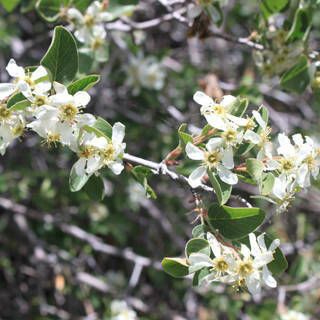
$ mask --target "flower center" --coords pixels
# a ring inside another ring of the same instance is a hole
[[[87,159],[93,156],[95,152],[95,148],[91,146],[84,146],[80,152],[79,155],[79,157],[85,158]]]
[[[92,50],[96,50],[100,48],[103,44],[104,40],[100,38],[95,38],[92,43],[91,46]]]
[[[56,147],[57,143],[59,143],[61,138],[61,135],[58,133],[47,133],[47,137],[45,139],[44,144],[46,144],[49,148],[53,146]]]
[[[269,136],[272,130],[271,127],[267,127],[264,131],[263,129],[262,132],[260,134],[261,144],[264,144],[270,140]]]
[[[304,160],[305,162],[308,166],[308,168],[312,168],[316,167],[316,162],[314,158],[315,157],[313,157],[310,155]]]
[[[219,115],[221,115],[221,116],[226,114],[226,110],[225,109],[222,105],[218,104],[216,105],[215,105],[212,107],[214,112]]]
[[[281,164],[281,169],[284,171],[289,171],[293,169],[294,167],[294,162],[290,159],[282,159],[280,160]]]
[[[84,17],[84,24],[88,27],[92,27],[94,24],[94,17],[92,15],[88,14],[87,13]]]
[[[249,261],[241,262],[240,263],[238,267],[238,273],[241,277],[245,277],[253,272],[254,268],[251,260],[247,260]]]
[[[223,257],[219,257],[221,258],[215,258],[213,261],[214,267],[217,271],[221,272],[225,272],[227,271],[229,267],[227,262],[226,261]]]
[[[102,150],[101,154],[103,158],[105,163],[108,163],[114,160],[114,156],[115,150],[113,145],[111,144],[113,143],[109,143],[106,148]]]
[[[75,118],[79,111],[79,110],[75,105],[71,104],[67,104],[60,106],[60,116],[62,120],[65,120],[70,122],[74,121]]]
[[[227,129],[229,130],[225,131],[222,135],[224,139],[227,143],[231,143],[235,141],[237,137],[237,133],[236,131],[232,129]]]
[[[39,107],[45,104],[46,104],[47,99],[45,98],[47,97],[41,96],[36,96],[35,98],[34,105]]]
[[[32,80],[30,76],[25,76],[23,80],[32,88],[35,86],[35,82]]]
[[[21,136],[23,134],[24,130],[24,128],[25,128],[23,124],[18,124],[20,125],[15,126],[12,130],[13,135],[17,137]]]
[[[213,151],[215,152],[207,153],[205,156],[205,161],[206,165],[210,168],[215,167],[219,162],[221,158],[219,151]]]
[[[11,115],[11,111],[5,106],[7,105],[1,105],[0,103],[0,120],[8,120],[6,119],[10,118]]]

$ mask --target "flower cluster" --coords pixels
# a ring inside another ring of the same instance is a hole
[[[267,249],[265,242],[263,233],[257,237],[253,233],[249,234],[250,248],[242,243],[240,250],[238,248],[224,245],[218,241],[214,235],[209,232],[205,235],[210,246],[210,252],[208,255],[200,252],[190,254],[188,258],[189,268],[190,273],[196,272],[205,268],[209,271],[207,276],[201,278],[201,284],[207,284],[219,281],[226,284],[230,284],[237,288],[247,288],[252,295],[260,294],[262,283],[272,288],[277,287],[277,282],[273,277],[267,266],[274,258],[274,252],[281,242],[278,239],[274,240]]]
[[[127,79],[126,84],[133,88],[133,94],[135,95],[139,94],[141,88],[151,89],[156,90],[160,90],[163,88],[166,75],[164,68],[154,57],[144,57],[141,53],[136,56],[131,56],[129,59],[129,64],[126,68],[127,75]]]
[[[290,203],[296,192],[311,185],[311,178],[317,178],[319,174],[320,162],[320,148],[310,137],[299,134],[292,135],[292,140],[282,132],[276,138],[277,143],[271,143],[270,138],[271,129],[259,111],[253,111],[251,117],[238,116],[239,100],[233,96],[227,95],[218,103],[202,92],[196,92],[193,99],[202,106],[200,111],[207,121],[208,125],[214,129],[206,145],[197,146],[190,142],[187,143],[185,150],[188,158],[202,162],[189,176],[189,184],[194,188],[198,187],[202,182],[203,177],[210,171],[218,175],[221,180],[231,186],[238,182],[237,170],[241,170],[241,163],[237,167],[234,162],[235,156],[241,156],[241,148],[250,146],[255,148],[255,156],[262,169],[261,176],[257,183],[261,183],[262,177],[267,173],[271,174],[272,186],[268,193],[262,192],[272,202],[278,204],[278,211],[284,211]]]
[[[81,48],[81,52],[88,53],[92,53],[97,61],[102,62],[106,61],[108,58],[108,51],[107,44],[106,40],[107,34],[104,27],[104,22],[107,22],[113,19],[113,15],[107,11],[107,4],[104,2],[94,1],[86,10],[83,15],[78,9],[74,8],[69,8],[66,13],[66,19],[70,22],[70,26],[73,31],[74,29],[74,34],[77,40],[85,46]]]
[[[46,145],[53,146],[60,144],[67,147],[78,155],[79,159],[75,165],[75,170],[78,176],[91,175],[106,165],[116,174],[120,174],[123,169],[122,158],[125,146],[123,142],[125,131],[124,125],[116,122],[112,128],[112,137],[99,136],[95,133],[87,130],[96,123],[96,119],[93,115],[83,112],[90,101],[90,95],[84,91],[79,91],[74,94],[70,94],[65,86],[57,82],[51,83],[46,69],[41,66],[30,72],[19,66],[12,58],[7,65],[8,74],[14,78],[12,83],[6,83],[0,84],[0,151],[2,156],[10,144],[24,133],[25,129],[29,129],[37,133],[43,140]],[[9,107],[7,105],[19,95],[23,95],[24,99]]]
[[[134,311],[130,308],[129,307],[125,301],[117,300],[113,300],[115,301],[112,301],[110,309],[111,309],[111,316],[110,320],[137,320],[138,318],[135,311]]]
[[[300,312],[294,311],[296,310],[288,310],[288,311],[281,315],[280,319],[283,320],[309,320],[310,318],[310,317]]]
[[[266,48],[262,51],[254,51],[254,58],[257,65],[262,70],[264,74],[270,77],[276,75],[280,75],[293,66],[298,60],[300,56],[304,50],[304,45],[303,41],[296,41],[288,44],[287,42],[288,32],[282,29],[275,29],[273,28],[267,32],[265,36],[265,44]]]

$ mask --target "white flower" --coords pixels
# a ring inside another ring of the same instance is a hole
[[[265,160],[265,168],[268,170],[275,170],[279,166],[277,162],[272,159],[272,152],[273,146],[271,142],[269,141],[270,139],[271,128],[267,126],[267,124],[262,118],[259,112],[253,111],[252,113],[255,120],[261,128],[259,134],[251,130],[247,130],[244,135],[244,140],[247,140],[256,145],[260,148],[260,150],[257,155],[257,159],[261,160]]]
[[[98,1],[94,1],[87,9],[84,15],[77,9],[73,8],[68,9],[67,14],[68,17],[71,22],[76,30],[75,32],[75,36],[80,42],[85,43],[88,38],[91,36],[92,30],[95,26],[100,25],[104,22],[110,21],[113,17],[109,12],[105,11],[102,3]]]
[[[244,126],[247,124],[247,120],[239,117],[233,116],[230,112],[235,103],[237,99],[233,96],[227,95],[223,97],[220,103],[215,103],[211,97],[200,91],[197,91],[193,97],[194,101],[201,105],[200,113],[206,118],[207,122],[214,128],[221,130],[226,131],[230,125]]]
[[[133,87],[133,94],[135,95],[139,94],[141,86],[148,89],[161,90],[164,85],[164,81],[166,74],[163,66],[152,57],[145,58],[140,54],[137,56],[131,56],[129,60],[129,64],[126,71],[128,76],[126,83],[129,86]]]
[[[10,76],[14,78],[13,83],[6,83],[0,84],[0,100],[4,99],[8,97],[15,92],[21,91],[27,98],[34,93],[39,94],[43,94],[47,92],[51,89],[51,85],[48,74],[45,68],[42,66],[37,67],[35,71],[26,73],[24,69],[17,65],[14,59],[10,59],[10,60],[6,68]]]
[[[113,300],[110,307],[111,311],[111,316],[112,314],[111,320],[136,320],[138,319],[135,311],[134,311],[130,308],[129,307],[125,301],[117,300]]]
[[[288,311],[280,316],[281,320],[308,320],[311,318],[305,314],[298,312],[294,310],[288,310]]]
[[[4,104],[0,104],[0,155],[4,155],[7,147],[12,143],[12,141],[23,134],[25,127],[25,120],[22,116],[20,112],[13,112]]]
[[[87,34],[88,38],[85,41],[85,47],[81,48],[80,52],[91,54],[92,52],[95,58],[98,62],[104,62],[108,60],[109,55],[108,46],[106,38],[106,32],[103,26],[99,25],[92,27],[92,32]]]
[[[54,82],[53,86],[56,92],[55,95],[50,96],[49,101],[49,105],[55,107],[56,112],[56,116],[62,121],[70,123],[76,123],[81,117],[80,113],[83,108],[87,106],[90,101],[90,96],[87,92],[83,91],[79,91],[73,95],[69,94],[67,89],[64,85]]]
[[[223,182],[232,185],[237,184],[238,180],[238,176],[230,171],[234,168],[233,155],[232,147],[222,148],[223,138],[211,138],[206,145],[206,150],[203,150],[195,146],[189,142],[186,147],[186,152],[188,157],[193,160],[199,160],[203,163],[191,173],[188,179],[190,185],[194,188],[198,187],[201,183],[202,179],[208,170],[215,170]]]
[[[97,171],[104,166],[108,167],[117,175],[121,173],[123,169],[122,158],[124,150],[126,145],[123,142],[125,131],[125,126],[118,122],[113,125],[111,141],[103,137],[98,137],[92,133],[85,132],[80,139],[78,154],[80,158],[75,165],[76,174],[80,176],[86,174],[90,175]]]
[[[276,280],[273,277],[267,266],[273,259],[274,250],[278,247],[280,243],[278,239],[274,240],[271,244],[269,248],[267,248],[264,239],[264,234],[262,234],[257,238],[253,233],[249,234],[250,245],[251,251],[247,246],[243,244],[241,246],[241,253],[243,258],[237,261],[237,269],[238,283],[244,281],[250,293],[254,295],[261,293],[261,286],[263,282],[268,286],[273,288],[277,286]]]

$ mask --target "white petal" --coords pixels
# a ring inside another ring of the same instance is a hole
[[[112,130],[112,140],[113,144],[121,144],[124,138],[125,134],[125,127],[122,123],[118,122],[114,124]]]
[[[48,73],[46,69],[42,66],[40,66],[32,73],[31,78],[34,82],[35,81],[42,78],[47,77],[48,77]]]
[[[191,266],[189,268],[189,272],[192,273],[197,271],[205,267],[212,267],[212,262],[209,256],[206,255],[202,253],[192,253],[189,257],[188,259]]]
[[[34,92],[36,95],[40,95],[45,93],[49,91],[51,88],[51,82],[49,81],[42,81],[44,82],[37,83],[35,86]]]
[[[220,105],[222,105],[225,109],[230,110],[233,105],[237,99],[237,98],[231,95],[225,95],[222,100],[221,99]]]
[[[221,245],[215,237],[214,235],[208,232],[207,234],[207,238],[210,245],[212,251],[216,258],[221,256]]]
[[[230,185],[234,185],[238,183],[238,179],[237,175],[233,173],[229,170],[223,166],[221,165],[220,164],[217,168],[218,174],[222,181]]]
[[[251,252],[254,257],[256,257],[260,255],[261,255],[261,251],[258,245],[256,237],[254,233],[250,233],[249,236]]]
[[[303,138],[301,134],[294,134],[292,137],[293,140],[296,145],[299,146],[303,145],[304,141],[303,142]]]
[[[258,134],[251,130],[247,130],[244,135],[244,139],[249,141],[255,144],[259,144],[260,142],[260,136]]]
[[[225,122],[221,117],[211,113],[212,114],[209,114],[205,115],[205,117],[209,125],[210,125],[214,128],[225,131],[227,130],[227,126]]]
[[[81,22],[83,20],[83,16],[81,12],[78,10],[74,8],[70,8],[69,10],[68,8],[67,14],[68,18],[72,20],[78,20],[76,21]]]
[[[223,165],[228,169],[232,169],[234,168],[233,153],[232,147],[228,147],[228,148],[224,150],[222,160]]]
[[[247,245],[241,244],[241,254],[243,255],[244,259],[246,259],[250,258],[251,254],[251,253],[250,249],[246,246]]]
[[[203,106],[209,106],[213,104],[214,103],[213,100],[209,96],[204,93],[200,91],[198,91],[194,94],[193,98],[195,102]]]
[[[280,246],[280,240],[278,239],[274,239],[268,249],[268,250],[272,252],[277,248]]]
[[[277,287],[277,282],[274,278],[271,273],[266,266],[263,267],[262,277],[265,284],[270,287],[273,288]]]
[[[246,278],[246,282],[249,292],[253,295],[257,295],[261,293],[261,287],[260,278],[258,274],[259,273],[254,273],[252,274]]]
[[[265,233],[260,234],[257,238],[257,242],[262,251],[267,251],[267,249],[264,238],[265,237]]]
[[[234,123],[239,126],[246,126],[248,123],[248,119],[243,118],[234,116],[230,114],[229,115],[228,113],[227,118],[230,120]]]
[[[78,91],[74,96],[74,100],[75,104],[77,107],[82,106],[86,106],[90,101],[90,96],[87,92],[83,91]]]
[[[202,182],[201,181],[203,177],[206,173],[206,167],[202,166],[201,166],[197,168],[189,175],[188,181],[191,187],[194,188],[198,187]]]
[[[25,75],[25,73],[24,68],[17,65],[14,59],[10,59],[10,60],[6,68],[7,71],[11,77],[20,78],[24,77]]]
[[[108,165],[108,166],[112,171],[115,175],[119,175],[122,171],[124,168],[123,164],[120,162],[113,162]]]
[[[204,160],[204,152],[199,148],[193,145],[192,143],[188,142],[186,146],[185,151],[188,157],[193,160]]]
[[[68,94],[68,90],[67,90],[66,86],[55,81],[53,84],[54,89],[57,95],[58,94],[63,94],[67,95]]]
[[[78,176],[84,176],[85,174],[86,159],[84,158],[79,158],[77,162],[74,165],[75,171]]]
[[[100,167],[100,158],[96,157],[89,157],[91,158],[87,159],[87,165],[86,172],[89,174],[91,174],[97,171]]]
[[[214,151],[222,144],[223,140],[222,138],[216,137],[215,138],[211,138],[207,143],[206,145],[206,149],[210,152],[213,152]]]
[[[256,121],[262,129],[266,129],[267,125],[265,121],[262,119],[261,114],[257,111],[253,110],[255,111],[252,111],[252,113]]]
[[[1,83],[0,86],[0,100],[4,99],[10,96],[16,89],[16,88],[15,84],[9,83]]]

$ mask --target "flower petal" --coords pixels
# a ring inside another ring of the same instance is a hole
[[[112,130],[112,140],[113,144],[121,144],[124,138],[125,134],[125,127],[122,123],[118,122],[114,124]]]
[[[214,103],[213,100],[209,96],[204,93],[200,91],[198,91],[194,94],[193,98],[195,102],[203,106],[209,106],[213,104]]]
[[[233,155],[233,151],[232,147],[227,147],[223,152],[222,162],[224,166],[228,169],[233,169],[234,167]]]
[[[201,181],[203,177],[206,173],[206,168],[205,166],[201,166],[197,168],[189,175],[188,181],[191,187],[194,188],[198,187],[202,183]]]
[[[185,151],[188,157],[193,160],[204,160],[204,152],[199,148],[192,144],[193,143],[188,142],[186,146]]]
[[[211,138],[207,143],[206,145],[206,149],[210,152],[212,152],[216,150],[222,143],[223,142],[222,138],[216,137],[215,138]]]
[[[277,282],[267,267],[268,266],[263,266],[262,277],[265,284],[270,287],[273,288],[277,287]]]
[[[90,96],[87,92],[83,91],[78,91],[74,96],[74,101],[76,106],[78,107],[82,106],[86,106],[90,101],[91,97]]]
[[[238,183],[238,179],[237,175],[233,173],[228,169],[221,165],[220,164],[217,168],[218,174],[222,181],[230,185],[234,185]]]
[[[4,99],[8,97],[14,92],[16,88],[15,84],[9,83],[1,83],[0,86],[0,100]]]
[[[11,77],[20,78],[24,77],[25,75],[25,73],[24,68],[17,65],[14,59],[10,59],[10,60],[6,68],[7,71]]]

